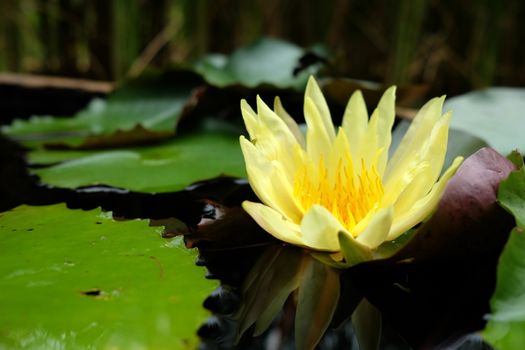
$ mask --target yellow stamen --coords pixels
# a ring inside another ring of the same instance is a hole
[[[374,165],[368,168],[362,160],[359,176],[354,169],[350,152],[345,152],[339,160],[334,174],[330,175],[322,157],[319,162],[317,176],[313,173],[313,169],[304,165],[296,172],[294,182],[294,195],[301,208],[305,213],[313,204],[318,204],[330,210],[346,229],[355,236],[353,229],[369,212],[377,207],[383,195],[383,183]]]

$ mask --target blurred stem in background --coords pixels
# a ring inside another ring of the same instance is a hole
[[[410,83],[411,79],[410,69],[412,64],[421,34],[424,17],[426,13],[427,0],[413,0],[411,1],[397,1],[394,3],[396,7],[395,26],[392,40],[393,46],[390,50],[389,59],[389,69],[387,73],[387,82],[394,84],[405,84]]]
[[[501,3],[489,0],[483,0],[478,2],[478,6],[474,10],[476,14],[473,33],[473,37],[469,47],[469,58],[471,70],[469,75],[474,86],[481,87],[488,86],[493,84],[498,65],[500,44],[503,29],[502,24],[503,7]]]
[[[118,80],[139,74],[149,66],[164,68],[172,64],[184,63],[209,52],[227,53],[264,35],[271,35],[304,46],[323,43],[335,54],[331,67],[334,74],[401,85],[421,83],[430,84],[435,93],[459,93],[469,89],[491,85],[525,85],[525,63],[522,59],[522,43],[518,38],[525,33],[525,3],[519,0],[483,0],[474,2],[466,0],[410,0],[388,1],[329,0],[325,1],[260,0],[256,1],[220,0],[0,0],[0,70],[5,71],[54,74],[105,80]]]
[[[0,48],[3,53],[1,56],[0,67],[14,71],[18,71],[21,69],[20,58],[22,53],[21,46],[22,42],[19,27],[19,13],[20,15],[19,3],[15,1],[0,1],[0,13],[3,14],[1,23],[1,31],[3,34],[3,39]]]
[[[113,0],[112,14],[113,20],[112,19],[113,28],[112,32],[113,36],[111,42],[113,45],[113,55],[112,59],[113,73],[113,78],[120,79],[126,75],[127,71],[140,52],[141,24],[141,16],[146,16],[149,14],[142,12],[146,9],[140,9],[137,0]],[[163,21],[160,17],[157,21]]]
[[[44,71],[58,71],[61,66],[60,60],[59,41],[58,34],[59,36],[59,20],[60,16],[59,12],[61,8],[57,0],[37,0],[37,11],[42,15],[39,15],[39,34],[38,39],[42,44],[38,46],[41,48],[42,61],[42,65],[41,69]]]

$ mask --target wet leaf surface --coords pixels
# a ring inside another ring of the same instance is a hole
[[[194,265],[195,253],[185,249],[180,238],[166,240],[160,236],[160,229],[149,227],[146,221],[115,221],[106,213],[96,210],[87,212],[67,209],[62,203],[58,205],[37,207],[22,206],[0,215],[0,245],[2,253],[0,267],[0,303],[2,310],[0,317],[0,346],[8,348],[29,349],[54,347],[83,349],[102,348],[126,349],[133,348],[195,348],[197,341],[195,330],[208,313],[201,306],[202,300],[216,285],[202,278],[204,271]]]
[[[7,165],[0,168],[0,194],[0,212],[8,210],[22,204],[37,205],[43,205],[59,203],[65,203],[71,208],[80,208],[86,210],[100,207],[104,210],[113,212],[115,217],[124,218],[144,218],[155,219],[158,225],[160,220],[175,218],[191,227],[197,225],[206,211],[206,200],[220,202],[226,205],[238,204],[244,198],[251,198],[249,187],[244,180],[225,177],[221,177],[197,183],[180,191],[165,193],[153,193],[135,192],[120,188],[105,186],[91,186],[74,189],[59,188],[40,184],[37,177],[29,174],[23,159],[23,149],[13,142],[0,136],[0,163]],[[165,225],[172,225],[168,221]]]
[[[102,151],[66,161],[50,167],[34,169],[34,173],[38,175],[45,184],[66,188],[73,188],[103,184],[135,191],[150,192],[172,192],[182,190],[193,183],[221,176],[245,177],[243,158],[238,143],[238,134],[226,132],[209,132],[201,131],[184,135],[180,135],[172,140],[159,145],[146,146],[124,149]]]

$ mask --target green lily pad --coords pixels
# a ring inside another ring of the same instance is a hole
[[[100,99],[93,100],[86,108],[70,118],[60,118],[49,116],[35,116],[27,120],[16,120],[10,125],[5,127],[1,130],[9,136],[28,145],[42,144],[76,147],[89,147],[112,146],[147,140],[162,138],[173,134],[183,108],[190,95],[191,91],[200,83],[200,79],[189,73],[174,72],[161,75],[148,75],[127,83],[113,92],[106,100]]]
[[[488,317],[489,321],[483,333],[484,338],[495,347],[502,350],[520,349],[525,342],[525,262],[523,258],[525,254],[525,168],[521,168],[518,172],[512,173],[506,181],[501,183],[498,198],[502,206],[511,212],[515,217],[518,226],[512,232],[499,261],[496,290],[491,300],[491,313]]]
[[[507,180],[500,185],[498,198],[502,207],[503,207],[515,216],[515,219],[518,227],[525,229],[525,168],[522,166],[519,171],[511,174]]]
[[[69,160],[50,167],[35,169],[34,173],[38,175],[44,183],[59,187],[72,188],[83,186],[103,184],[143,192],[171,192],[181,190],[193,183],[223,175],[238,177],[245,177],[245,166],[238,142],[238,134],[229,132],[213,131],[206,132],[202,131],[179,136],[170,141],[160,145],[148,146],[96,152],[79,158]],[[73,155],[80,155],[77,151]]]
[[[51,165],[75,159],[86,157],[95,154],[101,151],[93,150],[62,149],[48,149],[39,147],[31,151],[26,154],[26,158],[29,164],[34,165]]]
[[[317,62],[296,74],[294,70],[301,67],[301,59],[307,52],[302,48],[287,42],[270,38],[262,38],[250,45],[237,50],[229,56],[214,54],[202,57],[194,65],[194,69],[203,76],[208,83],[220,87],[238,84],[248,87],[254,87],[264,84],[268,84],[283,88],[293,87],[302,89],[305,85],[309,75],[315,74],[320,67]]]
[[[521,152],[525,152],[525,139],[523,136],[523,130],[525,130],[525,116],[523,112],[525,109],[525,89],[521,88],[491,88],[483,90],[469,93],[449,99],[445,102],[444,110],[453,110],[453,117],[451,123],[451,127],[468,132],[488,142],[488,144],[502,154],[509,154],[512,150],[517,149]]]
[[[205,279],[203,269],[194,265],[195,253],[184,248],[181,238],[166,240],[160,236],[159,228],[149,227],[146,221],[137,220],[118,222],[98,209],[90,211],[70,210],[61,204],[41,207],[22,206],[0,215],[0,309],[0,348],[19,349],[194,349],[197,343],[196,330],[208,314],[201,306],[202,300],[214,289],[216,283]]]

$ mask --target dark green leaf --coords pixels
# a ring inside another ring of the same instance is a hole
[[[523,166],[519,171],[511,173],[506,181],[502,182],[499,189],[498,199],[501,205],[502,206],[514,215],[518,226],[525,229],[525,169]]]
[[[223,175],[238,177],[245,177],[244,163],[238,142],[238,135],[227,132],[197,132],[192,134],[182,135],[169,142],[159,145],[98,152],[84,157],[67,161],[51,167],[37,169],[33,172],[39,175],[44,183],[60,187],[74,188],[82,186],[104,184],[136,191],[149,192],[168,192],[181,190],[193,183]]]
[[[106,100],[98,99],[91,102],[88,107],[70,118],[58,118],[49,116],[39,117],[33,117],[27,121],[17,120],[9,126],[2,128],[3,132],[15,139],[31,145],[43,143],[47,145],[64,145],[74,147],[90,147],[111,146],[161,138],[173,134],[183,108],[189,97],[191,92],[200,82],[196,77],[184,72],[176,72],[160,75],[149,75],[129,82],[112,93]]]
[[[485,339],[499,349],[508,350],[521,348],[525,341],[525,264],[525,251],[525,167],[520,170],[511,174],[506,181],[501,183],[498,197],[500,204],[514,215],[517,226],[512,232],[499,261],[496,290],[491,300],[491,313],[489,317],[489,322],[483,333]]]
[[[63,205],[38,207],[22,206],[0,215],[0,306],[0,347],[12,349],[34,349],[63,348],[79,349],[182,348],[194,349],[197,344],[196,329],[208,314],[201,306],[202,300],[217,284],[203,278],[204,271],[194,265],[195,253],[187,250],[179,238],[168,240],[161,238],[159,228],[152,228],[144,221],[117,222],[99,210],[88,211],[70,210]]]
[[[507,157],[518,169],[524,166],[524,159],[522,155],[518,152],[516,151],[512,151]]]
[[[93,155],[99,151],[93,150],[86,150],[64,149],[47,149],[39,147],[27,153],[26,157],[29,164],[34,165],[50,165],[71,160],[85,157]]]
[[[228,57],[216,54],[204,57],[195,63],[195,70],[201,74],[210,84],[221,87],[238,84],[248,87],[254,87],[264,84],[269,84],[283,88],[295,87],[302,88],[306,83],[308,76],[315,73],[320,65],[314,65],[294,75],[294,70],[300,66],[300,59],[307,52],[301,48],[286,42],[270,38],[263,38],[250,45],[239,49]]]
[[[489,321],[483,333],[484,339],[498,349],[505,350],[512,350],[521,348],[525,342],[525,290],[524,286],[525,266],[525,262],[523,258],[525,255],[525,236],[522,228],[517,228],[512,231],[503,253],[500,258],[498,269],[497,286],[496,291],[491,300],[491,312],[488,317]]]

